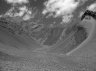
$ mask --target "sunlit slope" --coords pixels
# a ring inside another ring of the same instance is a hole
[[[96,36],[95,32],[96,28],[95,30],[96,26],[96,24],[94,19],[90,22],[89,20],[89,22],[87,21],[86,25],[87,27],[89,23],[89,27],[91,27],[90,30],[91,28],[90,34],[91,32],[89,39],[83,44],[82,44],[81,48],[76,51],[72,53],[72,55],[81,56],[89,56],[87,57],[93,56],[93,58],[96,54],[95,50],[96,52],[96,44],[95,46],[96,41],[96,37],[94,36]]]

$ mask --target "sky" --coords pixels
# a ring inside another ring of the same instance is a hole
[[[22,3],[26,4],[30,4],[30,7],[34,6],[32,7],[36,7],[35,6],[39,8],[37,9],[41,9],[43,6],[44,4],[45,8],[42,13],[46,14],[47,13],[51,13],[51,14],[55,12],[55,16],[58,16],[63,15],[69,12],[72,12],[78,7],[79,3],[80,2],[76,2],[73,0],[37,0],[39,1],[33,0],[0,0],[0,14],[4,14],[7,10],[8,12],[8,8],[9,10],[12,6],[13,5],[18,4],[16,3],[20,4],[24,4]],[[69,5],[70,3],[70,7]]]
[[[29,0],[5,0],[6,2],[10,4],[14,4],[19,3],[20,4],[25,3],[29,3]]]
[[[32,7],[30,8],[34,7],[38,7],[39,10],[40,8],[44,6],[40,6],[44,4],[41,3],[44,3],[42,2],[46,0],[39,1],[41,0],[37,1],[35,0],[0,0],[0,14],[2,14],[9,10],[10,8],[17,5],[18,6],[19,5],[20,6],[24,5],[28,7]]]
[[[28,6],[27,8],[26,4],[29,4],[29,0],[0,0],[1,1],[0,4],[1,2],[0,6],[1,4],[0,10],[0,14],[1,16],[5,15],[6,17],[6,15],[12,17],[20,16],[21,17],[26,13],[28,13],[26,16],[27,17],[24,17],[25,20],[30,19],[31,10],[30,13],[28,10]],[[27,11],[28,11],[28,12],[27,12]]]
[[[43,1],[46,1],[44,0],[40,1],[40,0],[39,1],[31,0],[0,0],[0,12],[3,10],[9,9],[12,5],[13,4],[17,2],[17,3],[22,4],[22,3],[29,4],[31,5],[29,6],[36,6],[40,7],[40,3],[41,5]],[[23,1],[24,1],[24,2],[23,3]],[[14,3],[12,3],[12,2],[13,2]],[[19,3],[19,2],[20,2],[21,3]]]
[[[18,4],[16,3],[21,4],[25,3],[25,4],[29,3],[29,0],[0,0],[0,14],[2,14],[9,10],[12,6]]]
[[[48,0],[48,1],[43,0],[41,1],[39,0],[40,1],[32,2],[36,0],[30,0],[30,3],[29,0],[0,0],[0,13],[2,13],[9,9],[13,4],[19,3],[19,4],[25,3],[25,4],[29,4],[33,6],[38,6],[38,8],[40,9],[40,7],[42,7],[44,5],[46,7],[46,10],[47,12],[56,12],[57,15],[58,15],[63,12],[64,10],[69,10],[70,11],[71,10],[72,11],[72,9],[75,9],[77,6],[78,5],[78,2],[73,2],[74,0],[65,0],[65,1],[64,0]],[[68,6],[69,2],[71,6]],[[74,4],[71,3],[73,2]],[[69,8],[69,7],[71,7]],[[75,7],[73,8],[73,7]],[[70,8],[72,8],[70,9]],[[45,1],[45,2],[44,1]],[[57,10],[58,9],[58,10]]]
[[[55,12],[57,17],[59,15],[64,15],[64,13],[74,12],[72,11],[74,10],[78,7],[79,3],[79,1],[76,2],[75,0],[49,0],[45,2],[45,4],[46,10],[45,8],[44,13],[50,12],[52,12],[50,13]]]
[[[0,0],[0,15],[4,13],[9,9],[10,9],[11,5],[7,3],[3,0]]]

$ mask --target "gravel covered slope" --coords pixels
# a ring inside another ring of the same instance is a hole
[[[96,69],[96,62],[95,60],[96,58],[88,57],[82,57],[70,56],[58,55],[60,56],[56,55],[45,54],[39,53],[33,54],[33,57],[28,58],[20,57],[16,57],[7,55],[3,53],[0,53],[2,57],[1,59],[0,57],[0,71],[95,71]]]

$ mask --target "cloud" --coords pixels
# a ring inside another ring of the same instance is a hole
[[[45,8],[42,13],[44,14],[49,13],[55,13],[55,16],[62,15],[64,14],[73,12],[77,7],[79,3],[80,2],[75,2],[75,0],[49,0],[44,3],[45,7]]]
[[[6,2],[10,4],[14,4],[19,3],[17,4],[27,3],[30,1],[28,0],[5,0]]]
[[[25,6],[17,7],[19,8],[11,7],[5,14],[5,16],[16,17],[21,17],[23,21],[24,20],[29,20],[34,17],[34,14],[33,14],[31,9],[24,5]]]
[[[67,23],[70,22],[73,16],[72,14],[68,15],[63,16],[62,21],[63,22]]]
[[[25,6],[21,7],[17,7],[19,8],[12,7],[4,14],[7,15],[11,17],[21,16],[19,17],[23,16],[24,12],[28,9],[25,8],[27,7]],[[18,13],[18,11],[19,11],[19,12]]]
[[[87,9],[92,11],[96,11],[96,3],[94,3],[90,5],[87,7]]]
[[[28,20],[32,17],[31,16],[30,14],[26,14],[23,18],[23,20]]]

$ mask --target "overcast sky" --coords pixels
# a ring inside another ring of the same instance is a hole
[[[7,11],[11,6],[11,5],[6,3],[4,0],[0,0],[0,14],[1,14]]]
[[[0,0],[0,14],[5,13],[9,8],[10,10],[11,4],[8,4],[5,0]],[[34,2],[34,0],[29,0],[29,3],[27,4],[30,4],[30,7],[35,6],[36,7],[37,5],[38,9],[42,8],[43,2],[46,0],[38,1]]]
[[[0,0],[0,14],[2,14],[6,12],[11,6],[10,2],[9,4],[4,0]],[[45,0],[38,0],[35,2],[34,3],[35,0],[27,0],[29,1],[28,5],[29,3],[31,8],[32,6],[35,7],[33,6],[38,7],[39,10],[40,8],[40,11],[42,7],[43,9],[43,5],[44,1],[47,1]],[[11,0],[11,1],[12,1],[13,0]],[[17,1],[18,0],[16,0],[16,1]]]

